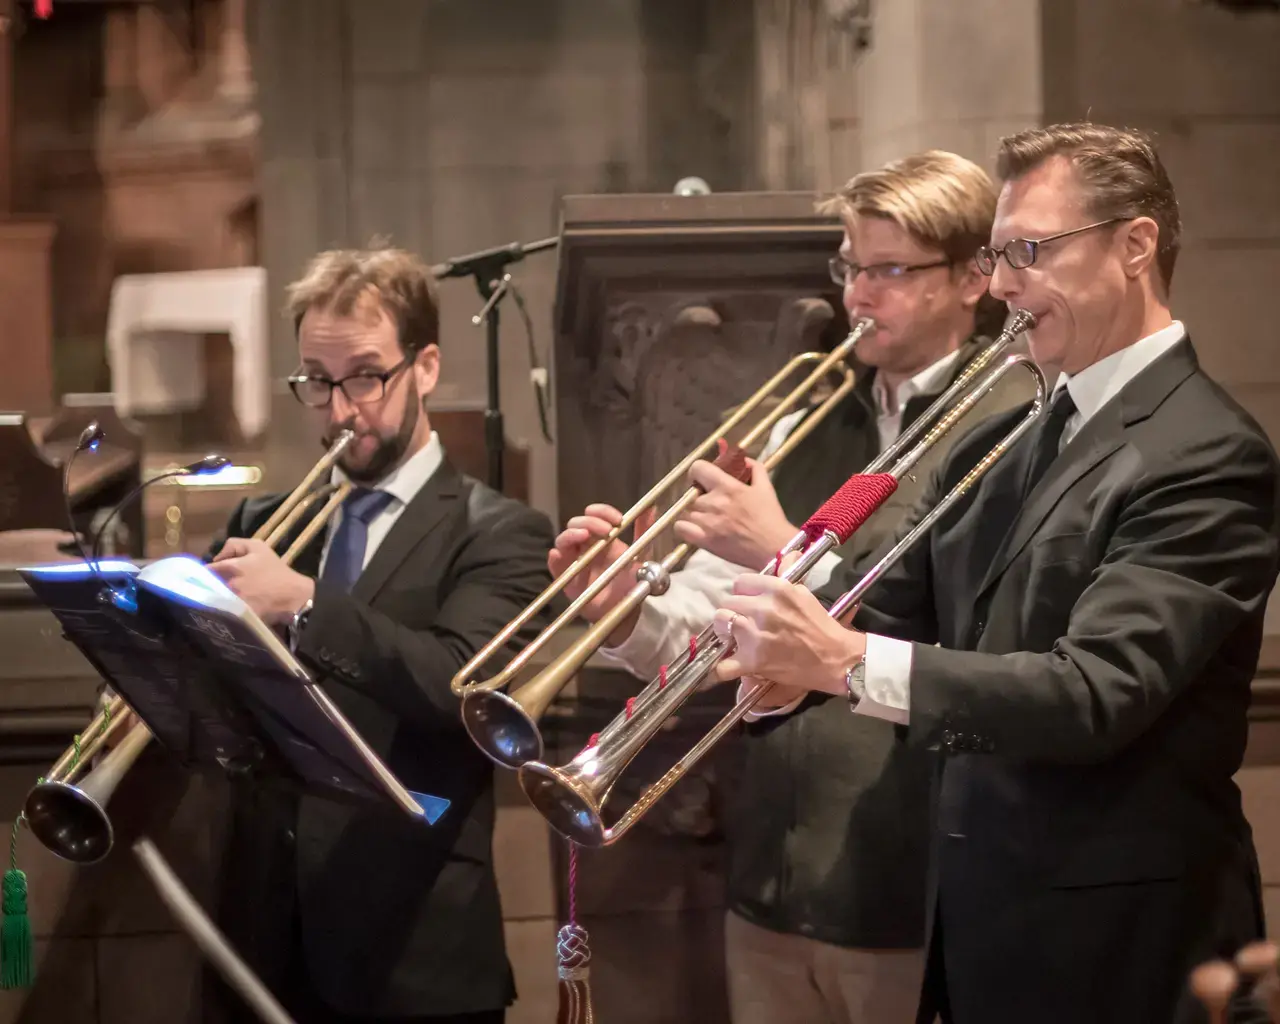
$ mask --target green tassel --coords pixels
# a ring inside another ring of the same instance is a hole
[[[27,905],[27,880],[24,872],[12,868],[4,872],[2,887],[2,901],[3,923],[0,927],[0,989],[26,988],[32,984],[34,973],[34,945]]]

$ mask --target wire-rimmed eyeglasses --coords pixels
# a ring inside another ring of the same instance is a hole
[[[876,283],[886,283],[900,280],[913,272],[951,265],[952,261],[944,259],[920,264],[908,264],[887,262],[867,265],[852,263],[841,256],[836,256],[829,259],[829,274],[834,283],[841,285],[851,282],[861,273],[865,273],[869,281]]]
[[[1009,266],[1015,269],[1024,269],[1030,267],[1036,260],[1039,246],[1054,241],[1131,218],[1114,217],[1037,239],[1013,238],[998,248],[988,245],[980,246],[975,254],[975,262],[979,270],[986,276],[993,275],[1000,256],[1004,256]]]
[[[407,357],[385,371],[361,370],[337,380],[333,380],[323,375],[302,373],[289,376],[287,381],[296,399],[303,404],[313,408],[323,408],[330,404],[334,387],[340,388],[347,399],[354,404],[368,404],[380,401],[385,395],[388,382],[413,361],[411,357]]]

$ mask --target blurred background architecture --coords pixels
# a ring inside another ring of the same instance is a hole
[[[89,415],[110,416],[106,446],[74,482],[77,520],[91,524],[137,480],[211,450],[231,456],[245,474],[226,488],[153,487],[113,540],[137,558],[200,550],[245,493],[292,486],[320,453],[282,379],[296,366],[292,327],[281,314],[284,286],[315,251],[385,237],[434,261],[577,228],[579,243],[533,254],[509,268],[529,318],[504,300],[498,372],[506,430],[507,490],[559,521],[580,507],[607,467],[610,497],[628,502],[706,427],[706,409],[732,407],[785,357],[840,333],[838,297],[824,270],[840,229],[812,214],[812,199],[862,170],[921,147],[947,147],[990,168],[999,137],[1027,126],[1081,117],[1154,131],[1180,196],[1186,236],[1173,296],[1207,369],[1280,440],[1280,322],[1270,305],[1280,278],[1280,15],[1276,3],[1172,0],[348,0],[55,0],[49,19],[24,0],[0,1],[0,560],[11,565],[46,553],[64,525],[59,464]],[[609,1024],[726,1021],[720,942],[722,881],[717,793],[734,767],[729,749],[632,843],[584,855],[579,909],[593,933],[596,1011]],[[40,972],[33,990],[0,992],[0,1024],[200,1021],[198,957],[121,848],[106,864],[81,871],[52,859],[25,835],[18,846],[31,878]],[[88,717],[97,680],[11,574],[0,577],[0,820],[17,812],[26,791]],[[554,933],[563,916],[563,852],[504,772],[497,842],[499,873],[521,998],[507,1019],[522,1024],[555,1019]],[[176,777],[157,753],[116,794],[121,834],[150,828],[202,901],[217,896],[220,784]],[[441,283],[443,372],[432,419],[464,470],[485,477],[486,333],[471,321],[484,302],[468,277]],[[1280,898],[1280,613],[1274,612],[1257,682],[1249,764],[1241,774],[1275,921]],[[772,263],[705,241],[707,225],[739,224],[743,244],[765,252],[761,223],[784,225],[789,241]],[[586,671],[574,693],[603,720],[633,685],[600,667]],[[592,264],[602,231],[626,223],[652,225],[653,238]],[[549,366],[552,404],[544,431],[531,372]],[[570,271],[610,296],[599,307],[563,290]],[[672,194],[686,177],[701,178],[711,194]],[[811,318],[806,299],[825,299],[837,316]],[[702,401],[693,403],[671,380],[672,367]],[[583,738],[565,729],[564,751]]]

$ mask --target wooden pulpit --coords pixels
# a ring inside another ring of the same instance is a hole
[[[843,234],[839,219],[816,215],[813,193],[726,193],[695,196],[633,194],[569,196],[563,199],[555,319],[555,379],[558,510],[562,521],[595,501],[626,508],[715,428],[728,410],[745,400],[793,356],[803,351],[832,348],[849,330],[837,286],[829,276],[828,261],[837,251]]]

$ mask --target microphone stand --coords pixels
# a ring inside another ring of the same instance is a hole
[[[504,484],[503,456],[505,444],[504,425],[500,402],[499,363],[499,304],[510,288],[510,275],[503,269],[510,264],[523,260],[526,255],[555,247],[559,241],[557,236],[528,243],[516,242],[448,260],[432,268],[434,276],[438,279],[471,276],[484,303],[481,311],[471,318],[474,325],[486,325],[487,403],[485,414],[485,441],[488,463],[488,485],[501,494]]]

